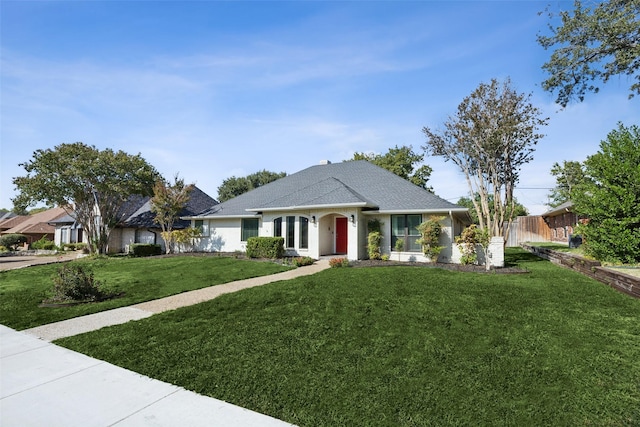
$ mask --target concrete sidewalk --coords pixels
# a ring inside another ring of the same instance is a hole
[[[239,427],[285,427],[291,424],[211,398],[202,396],[179,387],[143,376],[136,373],[58,346],[0,325],[0,425],[4,427],[27,427],[31,426],[64,427],[148,426]]]
[[[0,426],[7,427],[48,426],[74,427],[97,426],[144,426],[283,427],[291,424],[211,398],[205,397],[176,386],[146,377],[136,373],[52,344],[52,340],[148,317],[154,314],[209,300],[220,295],[281,280],[287,280],[316,273],[329,267],[328,260],[321,260],[310,266],[298,268],[281,273],[214,286],[136,305],[107,311],[38,327],[19,332],[0,325]]]

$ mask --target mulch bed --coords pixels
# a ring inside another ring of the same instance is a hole
[[[377,260],[359,260],[357,261],[350,261],[350,266],[355,268],[368,267],[383,267],[394,266],[411,267],[434,268],[446,269],[451,271],[468,272],[491,274],[525,274],[530,271],[515,267],[492,267],[488,272],[484,266],[443,263],[409,262],[404,262],[388,260],[389,261]]]

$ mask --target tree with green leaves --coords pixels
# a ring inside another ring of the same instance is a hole
[[[462,197],[455,203],[461,206],[468,208],[473,224],[479,225],[479,218],[474,206],[474,202],[468,197]],[[514,202],[513,206],[514,212],[507,212],[507,216],[510,216],[514,218],[520,216],[526,216],[529,214],[527,208],[523,205],[519,203],[514,196]],[[493,198],[493,194],[489,194],[488,198],[488,202],[489,208],[491,215],[493,215],[494,203]],[[480,204],[481,200],[480,196],[477,192],[475,195],[475,200],[476,204]],[[508,205],[507,210],[512,209]]]
[[[432,155],[441,156],[457,165],[465,176],[470,194],[478,194],[481,200],[471,199],[477,214],[480,228],[489,230],[490,236],[500,236],[507,240],[515,211],[516,200],[513,194],[518,181],[521,167],[533,159],[533,154],[537,141],[544,136],[537,131],[540,127],[547,124],[548,119],[541,117],[541,111],[530,103],[530,95],[520,94],[512,88],[509,78],[502,83],[493,78],[489,84],[481,83],[458,107],[457,112],[445,122],[443,130],[435,131],[427,127],[422,129],[427,139],[424,149]]]
[[[286,172],[282,172],[278,173],[265,170],[262,170],[244,177],[237,177],[233,176],[224,180],[222,184],[218,188],[218,199],[221,203],[247,192],[286,176]]]
[[[162,230],[161,235],[165,243],[165,250],[167,254],[173,252],[174,240],[173,225],[188,202],[194,188],[194,184],[185,185],[184,179],[179,178],[178,173],[174,177],[174,183],[172,184],[162,179],[158,180],[153,187],[154,194],[151,200],[151,211],[155,214],[154,221],[160,225]]]
[[[537,39],[539,44],[546,49],[554,49],[549,60],[542,67],[550,76],[541,84],[544,89],[553,93],[557,91],[557,102],[565,108],[573,98],[583,102],[586,92],[598,92],[597,80],[606,83],[612,76],[630,76],[633,82],[630,87],[630,98],[640,93],[640,16],[640,0],[613,0],[598,2],[585,2],[574,0],[574,11],[562,11],[556,14],[550,11],[549,15],[552,20],[560,19],[561,25],[548,24],[551,35],[538,35]]]
[[[13,178],[13,183],[20,194],[12,201],[20,210],[38,202],[43,202],[50,206],[60,206],[74,212],[76,219],[85,231],[89,242],[89,248],[92,253],[106,253],[110,231],[119,223],[118,212],[132,194],[152,195],[153,186],[159,175],[155,168],[146,162],[140,155],[131,155],[121,151],[116,152],[110,149],[100,150],[93,146],[89,146],[81,142],[69,144],[61,144],[52,149],[36,150],[31,160],[20,164],[26,171],[26,176]]]
[[[390,149],[385,154],[363,153],[356,152],[351,160],[366,160],[395,174],[405,179],[422,188],[432,192],[432,188],[427,186],[427,182],[432,172],[431,167],[422,163],[425,155],[414,153],[412,146],[404,146],[400,147],[396,146]]]
[[[601,142],[599,151],[584,161],[585,180],[578,184],[572,194],[574,210],[578,215],[587,219],[577,230],[583,236],[585,252],[602,261],[633,263],[640,263],[640,127],[636,125],[629,127],[619,124],[618,128],[609,133],[606,140]]]
[[[551,169],[551,173],[556,179],[556,185],[551,191],[548,205],[553,208],[571,200],[571,195],[576,186],[584,181],[585,177],[582,163],[575,161],[563,161],[562,165],[558,163],[554,163]]]

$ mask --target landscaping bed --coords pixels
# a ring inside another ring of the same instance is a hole
[[[487,271],[485,266],[477,265],[468,265],[449,263],[408,262],[403,261],[383,260],[358,260],[356,261],[350,261],[349,265],[356,268],[371,267],[388,267],[392,266],[401,267],[410,267],[437,268],[451,271],[466,272],[493,274],[519,274],[528,273],[528,271],[522,268],[514,266],[502,267],[492,267]]]

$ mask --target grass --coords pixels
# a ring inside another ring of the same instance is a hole
[[[112,293],[125,293],[122,297],[100,302],[60,308],[43,308],[38,305],[50,295],[53,284],[52,278],[60,266],[53,264],[0,272],[0,324],[19,330],[119,307],[130,305],[192,290],[252,277],[267,275],[290,269],[274,263],[239,260],[228,257],[194,256],[180,256],[165,258],[152,257],[146,258],[110,258],[91,260],[85,259],[71,262],[87,264],[94,272],[96,280],[103,282],[108,291]]]
[[[640,302],[592,280],[516,249],[507,251],[507,262],[528,269],[530,274],[512,275],[466,273],[427,268],[397,267],[329,269],[315,275],[226,295],[208,302],[102,330],[61,340],[56,343],[135,371],[302,426],[589,425],[640,425]]]

